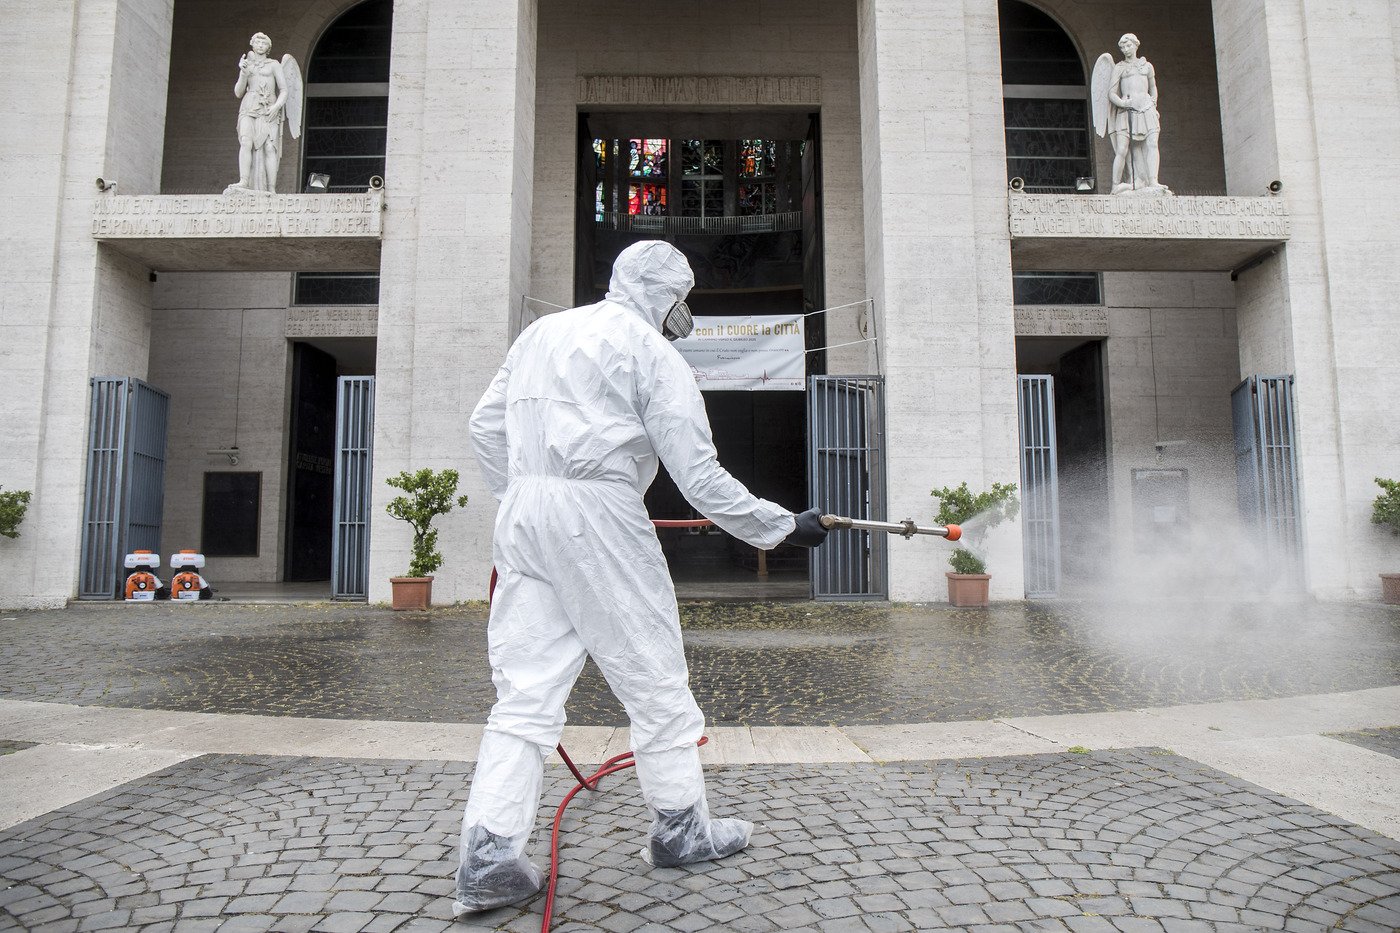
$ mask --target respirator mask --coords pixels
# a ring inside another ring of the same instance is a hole
[[[667,340],[673,341],[690,336],[694,328],[694,323],[690,310],[684,301],[676,301],[667,312],[663,322],[662,333]]]

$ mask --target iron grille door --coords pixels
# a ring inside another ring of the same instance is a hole
[[[881,376],[808,376],[809,474],[812,502],[825,513],[878,521],[885,520],[885,464],[883,448],[885,434],[884,381]],[[855,529],[831,532],[822,547],[811,550],[810,577],[814,599],[859,599],[882,600],[888,598],[887,535]]]
[[[1294,440],[1296,433],[1292,375],[1250,376],[1232,391],[1232,402],[1238,502],[1242,522],[1255,532],[1267,573],[1266,585],[1300,588],[1304,585],[1299,477]]]
[[[1021,490],[1026,597],[1031,598],[1054,598],[1059,593],[1061,574],[1057,467],[1053,376],[1045,375],[1019,375],[1018,382]]]
[[[337,385],[335,470],[333,500],[332,578],[332,598],[342,600],[367,600],[371,491],[374,376],[341,376]]]
[[[123,577],[123,555],[139,548],[160,554],[169,395],[135,378],[96,378],[89,380],[92,388],[80,572],[79,597],[85,599],[113,599],[119,593]]]

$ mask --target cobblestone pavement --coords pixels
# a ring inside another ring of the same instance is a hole
[[[975,933],[1237,933],[1262,930],[1379,932],[1400,929],[1400,843],[1159,749],[1126,750],[878,765],[727,766],[709,771],[715,814],[745,816],[759,825],[750,849],[719,862],[677,869],[651,870],[636,856],[645,826],[641,801],[630,772],[569,809],[553,930],[610,932],[963,930]],[[453,924],[449,919],[457,825],[471,766],[464,763],[218,756],[190,760],[0,833],[0,927],[59,933],[105,930],[369,932],[539,929],[542,899]],[[548,772],[537,849],[557,803],[572,783],[560,766]]]
[[[728,725],[848,725],[969,720],[1312,694],[1400,684],[1400,608],[1376,604],[1250,603],[1189,605],[1165,602],[1098,606],[1067,602],[1004,604],[987,610],[810,603],[746,605],[693,604],[682,607],[693,688],[710,721]],[[486,607],[480,604],[438,608],[423,616],[356,604],[255,605],[206,603],[191,605],[76,604],[66,610],[7,613],[0,625],[0,697],[152,709],[400,721],[483,722],[494,698],[485,657]],[[570,699],[570,723],[620,726],[626,717],[590,663]]]

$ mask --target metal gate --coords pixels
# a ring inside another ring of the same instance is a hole
[[[333,506],[332,571],[332,598],[340,600],[367,600],[371,492],[374,376],[342,376],[337,379],[336,442]]]
[[[169,402],[169,395],[135,378],[94,378],[89,381],[92,389],[80,569],[79,597],[85,599],[115,599],[124,579],[124,555],[139,548],[160,554],[164,491],[164,478]]]
[[[823,512],[876,521],[885,521],[886,481],[883,447],[885,437],[884,378],[879,376],[812,376],[808,377],[809,481],[811,502]],[[823,546],[810,552],[810,577],[813,599],[880,600],[888,598],[887,534],[854,530],[832,531]]]
[[[1044,375],[1018,375],[1018,392],[1021,489],[1025,585],[1026,597],[1045,598],[1058,596],[1061,576],[1058,488],[1053,376]]]
[[[1242,522],[1254,532],[1265,562],[1265,584],[1296,589],[1304,587],[1304,573],[1298,469],[1294,440],[1296,431],[1293,392],[1294,377],[1290,375],[1250,376],[1231,392],[1238,501]]]

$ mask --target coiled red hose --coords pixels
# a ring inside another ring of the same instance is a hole
[[[563,799],[554,818],[551,837],[551,861],[542,921],[541,933],[548,933],[552,920],[552,913],[559,874],[559,836],[565,809],[580,790],[597,790],[602,777],[636,766],[632,751],[607,759],[592,776],[585,778],[560,742],[555,749],[578,783]],[[715,524],[707,519],[695,520],[653,520],[654,526],[664,528],[703,527]],[[488,603],[493,598],[498,579],[498,571],[493,567],[489,584]],[[704,746],[708,741],[708,736],[702,736],[696,746]]]

